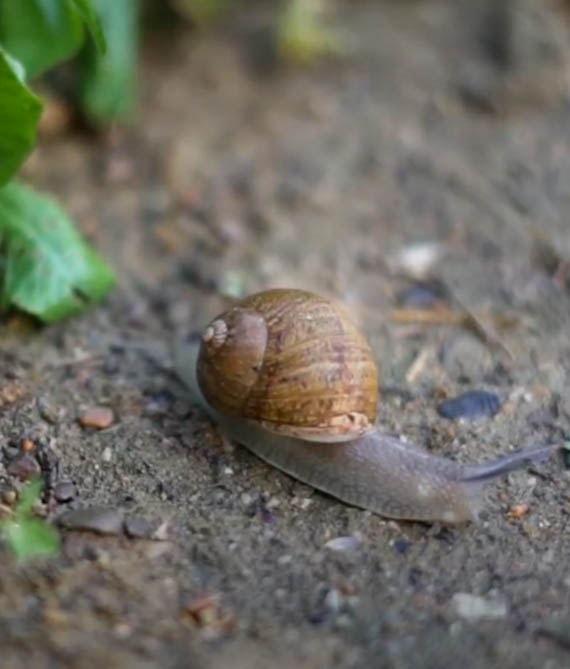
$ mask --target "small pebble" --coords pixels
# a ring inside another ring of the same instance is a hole
[[[529,513],[530,509],[530,504],[526,503],[521,503],[512,506],[507,512],[507,516],[508,520],[519,520],[525,517]]]
[[[114,416],[113,411],[109,408],[100,406],[98,407],[92,407],[88,409],[80,416],[79,421],[82,426],[97,429],[104,429],[109,427],[114,422]]]
[[[472,420],[482,417],[489,417],[494,415],[501,409],[501,403],[500,399],[496,394],[485,391],[474,390],[464,393],[454,398],[442,402],[437,408],[438,413],[444,418],[451,420],[461,419]]]
[[[77,492],[75,486],[72,482],[64,481],[57,484],[54,489],[54,497],[58,503],[66,503],[72,501],[76,496]]]
[[[132,628],[129,624],[125,622],[121,622],[114,626],[113,631],[116,637],[122,640],[128,638],[132,633]]]
[[[3,408],[12,404],[23,398],[26,394],[26,390],[17,380],[12,382],[7,382],[0,386],[0,408]]]
[[[130,538],[137,539],[152,539],[155,528],[151,523],[141,516],[133,516],[125,519],[124,526],[125,532]]]
[[[194,625],[200,629],[202,638],[205,640],[213,641],[229,634],[235,627],[236,621],[232,613],[225,611],[221,604],[221,599],[219,595],[215,594],[208,594],[203,596],[194,598],[188,601],[184,607],[184,612],[188,614]]]
[[[325,548],[335,551],[340,552],[349,552],[355,550],[361,544],[357,537],[353,536],[341,536],[332,539],[328,541],[324,544]]]
[[[445,245],[435,241],[426,241],[424,242],[412,243],[395,252],[392,256],[389,264],[391,270],[395,273],[400,273],[413,279],[420,281],[425,280],[430,274],[433,268],[443,257],[447,251]]]
[[[408,287],[398,294],[397,299],[398,303],[405,307],[420,309],[431,309],[437,306],[445,299],[445,295],[443,291],[438,285],[425,283],[418,283]]]
[[[34,442],[30,439],[26,438],[27,439],[24,439],[20,447],[23,452],[31,453],[35,450],[35,446]]]
[[[453,595],[451,602],[455,613],[461,617],[470,620],[478,620],[483,618],[490,619],[498,619],[506,617],[507,613],[507,609],[506,605],[503,601],[487,599],[483,597],[464,593],[457,593]]]
[[[305,498],[293,497],[291,500],[291,504],[296,507],[304,511],[308,509],[312,502],[313,501],[309,498]]]
[[[17,498],[17,494],[15,490],[11,489],[7,489],[2,492],[2,500],[6,505],[11,506],[14,504]]]
[[[3,447],[2,451],[4,456],[6,460],[10,461],[18,457],[21,453],[19,447],[13,444],[8,444]]]
[[[112,459],[113,452],[111,448],[110,447],[106,447],[103,451],[101,456],[103,461],[104,462],[109,463]]]
[[[91,507],[82,509],[73,510],[63,513],[57,520],[58,525],[70,530],[90,531],[104,535],[115,535],[121,533],[123,524],[123,514],[119,510],[101,507]]]
[[[8,474],[17,478],[21,481],[27,481],[40,475],[41,473],[41,469],[39,464],[35,457],[27,453],[24,453],[11,461],[8,466],[7,469]]]
[[[242,493],[240,498],[242,503],[244,506],[248,506],[252,504],[255,500],[255,499],[251,494],[247,493]]]
[[[392,545],[395,551],[399,554],[405,554],[411,546],[411,542],[404,539],[395,539]]]
[[[47,399],[44,397],[40,397],[37,401],[37,405],[39,413],[42,419],[47,422],[54,425],[60,422],[64,414],[64,410],[57,407]]]

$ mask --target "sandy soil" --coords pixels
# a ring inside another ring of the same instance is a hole
[[[457,529],[392,522],[320,495],[223,441],[215,426],[183,397],[170,372],[169,343],[173,330],[198,328],[228,303],[228,297],[275,285],[304,287],[345,300],[375,348],[384,388],[381,426],[439,454],[476,462],[521,446],[563,438],[570,428],[570,299],[566,258],[570,258],[568,207],[570,110],[566,90],[568,46],[565,17],[526,1],[514,2],[509,34],[489,30],[478,3],[436,2],[355,2],[339,8],[339,19],[355,40],[351,56],[304,71],[259,72],[251,63],[259,54],[243,20],[203,37],[186,30],[157,32],[146,40],[141,71],[141,121],[133,131],[101,140],[72,131],[44,140],[25,168],[28,180],[59,195],[90,239],[117,269],[121,283],[104,305],[84,316],[40,331],[12,321],[3,328],[1,387],[21,388],[19,400],[4,403],[0,417],[3,452],[0,480],[3,491],[17,484],[7,470],[24,438],[33,440],[50,487],[49,515],[96,504],[167,527],[167,541],[67,530],[59,557],[19,569],[5,555],[0,576],[0,635],[3,667],[454,667],[567,667],[570,661],[569,478],[561,459],[512,475],[492,488],[482,522]],[[501,315],[500,346],[463,327],[399,325],[390,318],[399,293],[411,283],[392,271],[400,249],[423,240],[445,242],[451,251],[434,270],[467,309]],[[498,393],[504,405],[497,417],[466,424],[445,422],[435,411],[441,398],[479,387]],[[77,419],[85,407],[111,406],[117,415],[112,426],[99,431],[82,428]],[[343,535],[355,538],[344,551],[331,551],[326,542]],[[53,491],[64,482],[73,482],[76,491],[58,503]],[[528,503],[522,518],[509,517],[510,508]]]

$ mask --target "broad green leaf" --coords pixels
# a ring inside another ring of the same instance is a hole
[[[83,15],[72,9],[68,1],[60,0],[0,0],[0,42],[5,49],[23,64],[28,77],[34,77],[58,63],[68,59],[78,52],[84,40]]]
[[[24,68],[22,64],[6,52],[0,47],[0,51],[2,52],[4,57],[8,64],[12,69],[13,73],[21,84],[25,85],[26,81],[26,73]]]
[[[34,145],[36,134],[36,128],[42,109],[41,101],[23,84],[23,74],[21,65],[0,48],[0,186],[6,182],[18,168]]]
[[[93,4],[97,10],[106,39],[107,50],[104,54],[98,54],[91,44],[86,45],[81,60],[80,102],[87,116],[97,123],[105,123],[111,120],[128,120],[132,115],[136,92],[136,68],[138,48],[138,4],[136,0],[93,0]]]
[[[0,296],[3,307],[11,305],[36,316],[46,322],[53,322],[79,312],[105,296],[115,282],[113,273],[98,255],[85,243],[65,212],[56,201],[25,186],[12,182],[0,190]]]
[[[53,527],[41,519],[32,517],[16,517],[4,520],[0,526],[1,531],[8,545],[18,560],[22,561],[33,557],[54,555],[59,550],[59,535]]]
[[[24,515],[29,513],[40,496],[43,486],[43,482],[41,478],[35,478],[35,479],[27,483],[20,493],[18,503],[15,510],[16,515]]]
[[[73,9],[78,13],[91,35],[97,48],[102,55],[106,50],[106,42],[98,15],[95,11],[92,3],[88,0],[68,0]]]
[[[59,549],[59,537],[56,531],[42,519],[36,518],[30,514],[34,505],[39,498],[43,483],[40,478],[36,478],[25,486],[22,491],[13,515],[0,521],[0,531],[12,551],[18,560],[24,560],[36,556],[53,554]]]

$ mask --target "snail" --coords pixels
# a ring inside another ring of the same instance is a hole
[[[177,339],[174,348],[174,367],[195,398],[228,437],[242,444],[265,461],[297,479],[344,502],[390,518],[456,524],[478,519],[483,503],[483,490],[488,482],[515,469],[547,458],[559,447],[550,444],[516,452],[482,464],[463,464],[429,453],[381,431],[376,424],[379,389],[377,368],[370,348],[342,306],[304,290],[274,289],[248,296],[204,327],[199,343],[194,336]]]

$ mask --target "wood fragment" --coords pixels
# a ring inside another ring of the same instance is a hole
[[[391,311],[391,321],[397,324],[413,324],[411,323],[430,325],[463,325],[466,319],[466,314],[451,309],[446,307],[435,309],[397,308]]]
[[[466,304],[464,300],[458,296],[457,291],[450,287],[448,282],[445,283],[448,293],[456,304],[464,311],[466,317],[465,325],[471,327],[489,346],[501,349],[508,357],[513,364],[516,360],[515,355],[505,342],[501,339],[496,331],[491,324],[484,320]]]
[[[424,372],[433,355],[433,351],[432,347],[425,347],[418,354],[406,373],[406,382],[410,385],[415,384],[417,380]]]
[[[391,313],[391,319],[393,323],[403,325],[415,324],[441,326],[458,326],[471,329],[489,345],[503,350],[512,362],[516,361],[512,351],[500,337],[490,321],[494,321],[500,329],[510,329],[518,323],[518,319],[514,316],[506,315],[493,315],[474,312],[455,296],[452,297],[458,303],[462,310],[460,311],[445,307],[434,309],[400,308],[393,309]]]

